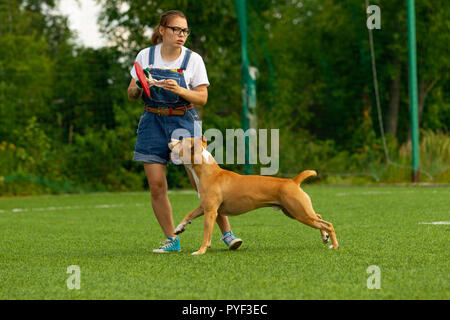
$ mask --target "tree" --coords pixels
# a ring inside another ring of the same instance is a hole
[[[6,1],[1,3],[0,12],[0,20],[7,22],[0,25],[0,137],[6,140],[12,137],[12,129],[23,124],[34,115],[45,113],[48,109],[48,102],[51,95],[51,89],[53,64],[50,58],[47,43],[44,38],[37,34],[30,23],[31,19],[28,12],[20,9],[20,3],[16,1]]]

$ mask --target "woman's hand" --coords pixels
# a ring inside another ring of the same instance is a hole
[[[180,95],[181,95],[183,91],[185,88],[180,87],[176,81],[172,79],[166,79],[163,85],[163,88],[175,94]]]
[[[193,104],[200,106],[202,106],[206,104],[208,97],[207,85],[201,85],[196,87],[191,90],[179,86],[175,80],[171,79],[162,80],[156,81],[153,79],[151,80],[147,79],[149,86],[155,85],[160,86],[165,89],[170,91],[173,93],[178,95]],[[133,78],[132,83],[136,86]],[[142,88],[141,93],[142,95]]]

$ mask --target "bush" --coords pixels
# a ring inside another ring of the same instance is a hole
[[[71,187],[62,173],[61,169],[64,158],[61,154],[61,148],[54,145],[48,137],[35,117],[31,117],[23,128],[14,130],[12,134],[15,143],[4,141],[0,143],[0,186],[0,195],[30,195],[34,194],[68,192],[71,191]]]
[[[74,144],[66,146],[65,151],[66,160],[63,169],[64,173],[71,181],[89,191],[109,191],[142,190],[142,184],[141,176],[134,171],[131,163],[131,151],[130,144],[125,140],[114,130],[109,130],[104,127],[99,131],[88,129],[85,135],[74,134]],[[131,167],[131,170],[125,170],[126,166]]]
[[[420,155],[420,180],[424,182],[445,183],[450,183],[450,136],[442,132],[434,132],[431,130],[422,130],[420,134],[419,157]],[[386,179],[391,182],[394,181],[409,181],[411,176],[412,151],[411,140],[400,147],[395,157],[393,168],[389,169]]]
[[[399,146],[397,140],[391,137],[387,137],[387,145],[390,162],[386,159],[381,139],[369,139],[362,143],[358,149],[349,151],[345,150],[338,150],[333,140],[319,140],[307,135],[300,136],[286,135],[280,138],[280,176],[291,177],[306,169],[312,169],[318,171],[321,183],[357,184],[372,183],[376,182],[403,183],[411,181],[411,141]],[[421,173],[420,182],[445,183],[450,183],[450,136],[442,132],[434,132],[430,130],[422,130],[420,137],[420,165]]]

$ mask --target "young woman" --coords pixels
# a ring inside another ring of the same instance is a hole
[[[136,59],[143,69],[149,72],[153,81],[148,81],[150,88],[150,99],[143,93],[134,68],[130,72],[132,77],[128,89],[128,96],[131,101],[143,100],[145,109],[140,119],[137,132],[137,139],[134,155],[134,161],[144,162],[144,169],[150,188],[152,208],[166,238],[158,249],[152,251],[157,253],[176,252],[181,250],[179,237],[175,236],[171,205],[168,198],[168,189],[166,177],[166,165],[170,158],[170,151],[167,145],[171,138],[179,139],[184,137],[171,137],[175,129],[186,129],[194,138],[194,126],[199,126],[198,122],[199,118],[194,105],[202,106],[206,104],[208,96],[207,88],[209,83],[205,66],[201,56],[183,46],[190,33],[186,16],[181,11],[171,10],[162,15],[152,37],[153,46],[144,49],[139,52]],[[218,215],[217,222],[223,234],[222,239],[232,251],[241,246],[242,240],[234,236],[227,217]],[[187,171],[192,185],[196,188],[191,172]]]

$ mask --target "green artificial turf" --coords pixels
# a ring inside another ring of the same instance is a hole
[[[0,299],[277,299],[450,299],[449,272],[449,225],[420,224],[424,222],[450,221],[449,206],[450,188],[426,187],[326,187],[305,185],[304,189],[311,197],[315,210],[334,225],[340,246],[339,250],[331,250],[322,243],[319,232],[285,216],[282,212],[267,208],[230,218],[233,232],[245,241],[237,251],[229,251],[220,239],[219,227],[215,226],[211,248],[202,256],[191,256],[192,252],[198,250],[202,241],[203,217],[193,221],[181,236],[182,253],[154,255],[151,251],[165,238],[152,212],[149,193],[110,193],[12,198],[0,198]],[[194,192],[171,192],[169,195],[174,212],[175,225],[200,202]],[[68,290],[66,282],[71,275],[66,272],[70,265],[79,265],[81,289]],[[380,271],[380,289],[367,289],[367,267],[377,265]]]

